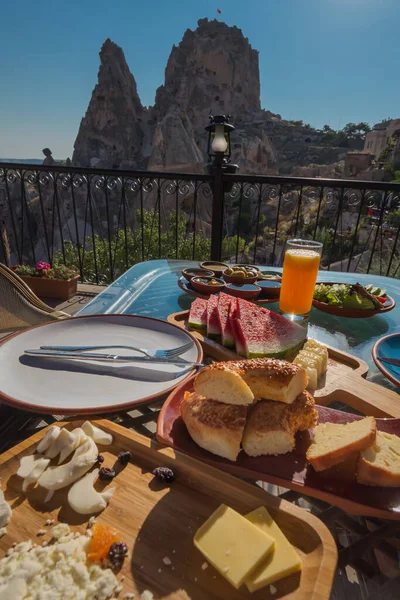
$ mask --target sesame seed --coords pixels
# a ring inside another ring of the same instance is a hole
[[[163,558],[163,562],[166,566],[170,566],[171,565],[171,561],[169,557],[167,557],[167,556]]]
[[[203,569],[201,570],[206,570],[208,567],[208,563],[206,562],[204,562],[201,567]]]
[[[124,587],[120,585],[116,587],[115,590],[115,594],[119,594],[122,590],[123,588]]]
[[[124,600],[133,600],[135,596],[134,593],[127,593],[126,595],[125,593]]]
[[[42,536],[46,534],[46,531],[43,529],[39,529],[37,533],[37,536]]]

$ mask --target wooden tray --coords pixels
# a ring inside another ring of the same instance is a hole
[[[302,494],[314,497],[339,507],[350,514],[400,520],[400,488],[388,488],[365,486],[353,481],[345,481],[316,473],[306,460],[305,454],[311,440],[310,432],[298,432],[296,436],[296,446],[292,453],[279,456],[248,457],[242,450],[235,463],[200,448],[191,438],[180,415],[180,405],[185,391],[193,391],[194,376],[172,392],[163,406],[159,416],[157,430],[157,439],[161,442],[233,474],[255,480],[261,480],[291,489]],[[345,423],[364,418],[360,416],[317,405],[320,423],[328,422]],[[400,419],[377,419],[377,428],[400,436]]]
[[[186,293],[192,296],[208,300],[211,294],[203,294],[194,289],[192,285],[182,276],[178,280],[178,287]],[[279,302],[279,298],[272,298],[258,297],[251,301],[258,305],[270,304]],[[229,293],[224,289],[223,291],[226,293]]]
[[[319,381],[319,387],[314,394],[314,398],[319,405],[328,405],[336,401],[344,403],[366,415],[378,417],[400,417],[400,396],[395,392],[366,380],[365,378],[368,372],[368,364],[352,355],[327,346],[329,357],[327,374]],[[195,330],[191,330],[192,335],[200,341],[205,354],[221,361],[243,359],[239,355],[216,342],[207,338]],[[189,311],[183,311],[169,315],[168,321],[188,330],[187,324]]]
[[[298,600],[328,600],[337,561],[337,550],[330,532],[320,520],[292,504],[271,495],[257,487],[244,482],[183,454],[161,446],[151,440],[106,420],[93,421],[114,436],[113,445],[100,448],[107,466],[112,465],[121,449],[131,450],[133,459],[112,482],[117,489],[107,508],[99,515],[98,520],[117,527],[128,546],[130,558],[126,560],[117,578],[125,577],[120,599],[128,592],[140,593],[147,589],[153,592],[156,598],[181,588],[185,589],[192,600],[235,599],[247,598],[262,599],[290,598]],[[244,514],[261,505],[265,506],[300,554],[303,562],[302,574],[294,574],[276,583],[277,593],[270,595],[269,586],[251,595],[244,586],[237,592],[211,567],[202,571],[204,557],[194,548],[193,537],[197,529],[221,503],[225,503]],[[0,539],[0,555],[13,543],[36,538],[37,532],[49,517],[66,522],[81,532],[85,530],[88,517],[76,515],[65,505],[66,491],[57,491],[50,503],[43,504],[44,490],[36,487],[25,497],[21,492],[21,479],[15,475],[21,455],[31,454],[47,430],[43,430],[0,456],[0,475],[6,498],[13,508],[11,523],[7,526],[7,535]],[[152,469],[161,465],[173,468],[177,480],[169,487],[157,483],[151,474]],[[76,421],[65,424],[70,429],[79,426],[83,421]],[[163,557],[169,557],[173,564],[169,567],[163,564]],[[40,542],[49,539],[49,534],[39,538]]]

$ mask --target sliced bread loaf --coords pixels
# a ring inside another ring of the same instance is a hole
[[[316,471],[320,471],[336,465],[346,459],[351,453],[366,449],[375,441],[376,433],[376,423],[374,417],[365,417],[365,418],[345,424],[326,423],[316,426],[313,432],[313,439],[311,444],[307,451],[307,459],[312,465]]]
[[[357,482],[368,485],[390,487],[396,487],[400,486],[400,437],[381,431],[377,431],[374,444],[362,452],[358,463],[357,476]]]

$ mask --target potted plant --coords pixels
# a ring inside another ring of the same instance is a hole
[[[54,298],[67,300],[74,296],[77,292],[77,283],[80,275],[76,271],[64,265],[53,265],[52,268],[50,264],[43,262],[38,262],[35,266],[19,265],[10,268],[21,277],[37,296],[45,298]]]

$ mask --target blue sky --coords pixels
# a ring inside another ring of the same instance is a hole
[[[71,156],[76,135],[96,81],[99,62],[98,52],[104,40],[109,37],[123,48],[129,66],[136,80],[142,104],[153,104],[156,88],[163,83],[165,66],[173,44],[178,44],[186,28],[195,29],[199,17],[218,18],[229,24],[239,26],[254,48],[260,51],[261,105],[289,119],[301,119],[317,127],[327,123],[336,129],[351,121],[367,121],[372,124],[386,117],[400,117],[400,0],[149,0],[145,1],[129,0],[3,0],[0,22],[0,157],[18,158],[40,157],[42,147],[49,146],[57,159]],[[217,8],[221,9],[223,15],[217,15]]]

